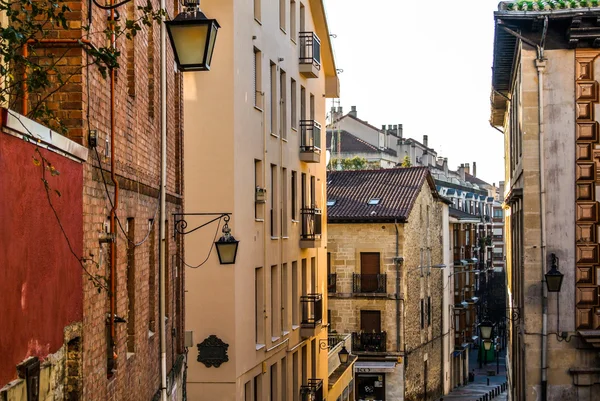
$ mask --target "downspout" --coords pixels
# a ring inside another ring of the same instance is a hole
[[[547,287],[545,282],[546,260],[546,235],[545,231],[546,221],[545,186],[545,182],[543,176],[545,169],[544,153],[543,149],[544,143],[544,125],[543,121],[544,113],[543,80],[543,76],[546,66],[546,60],[543,53],[544,52],[543,45],[547,29],[548,20],[546,16],[544,23],[544,27],[542,43],[538,48],[538,57],[535,62],[538,78],[538,107],[539,141],[539,175],[540,197],[540,219],[541,241],[541,270],[542,302],[542,330],[541,383],[542,401],[547,401],[547,362],[548,342],[547,338],[548,332],[548,298]]]
[[[397,352],[401,352],[400,331],[400,324],[401,320],[400,315],[401,312],[400,307],[400,298],[401,300],[400,291],[400,264],[404,261],[399,255],[399,232],[397,224],[397,219],[394,223],[396,232],[396,251],[394,261],[396,269],[396,289],[395,293],[396,307],[396,348]]]
[[[161,168],[160,191],[160,248],[159,269],[160,329],[160,344],[161,364],[160,368],[161,378],[161,401],[167,401],[167,388],[166,343],[166,257],[167,238],[165,238],[166,204],[167,166],[167,118],[166,114],[167,110],[166,102],[167,102],[166,88],[167,84],[166,75],[166,33],[165,16],[161,16],[160,33],[160,97],[161,119]],[[160,10],[166,10],[166,0],[160,0]]]
[[[116,227],[116,215],[119,199],[119,185],[116,177],[115,162],[115,73],[114,68],[110,68],[110,131],[111,135],[110,146],[110,168],[111,180],[114,186],[114,201],[110,213],[110,232],[112,240],[110,244],[110,250],[111,254],[110,261],[110,314],[109,318],[110,338],[110,353],[109,358],[113,358],[113,369],[114,367],[115,344],[116,332],[115,327],[116,305],[116,270],[117,247],[116,240],[117,236]],[[116,49],[116,38],[114,28],[115,12],[112,8],[110,12],[111,38],[111,48]],[[110,0],[109,6],[113,6],[113,1]]]

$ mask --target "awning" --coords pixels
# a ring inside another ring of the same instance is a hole
[[[468,264],[467,260],[461,259],[462,260],[458,260],[454,261],[454,265],[457,266],[466,266]]]
[[[477,263],[478,261],[478,259],[476,258],[472,258],[467,260],[469,264],[470,263]]]
[[[396,362],[356,362],[354,366],[355,366],[355,373],[388,373],[395,372],[396,366]]]

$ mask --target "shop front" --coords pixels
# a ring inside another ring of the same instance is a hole
[[[355,364],[356,401],[381,401],[402,399],[403,393],[403,386],[404,388],[402,369],[402,364],[397,364],[394,362],[364,362],[360,361]]]

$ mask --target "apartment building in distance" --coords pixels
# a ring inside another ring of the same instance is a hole
[[[437,192],[432,178],[427,168],[409,168],[329,172],[327,192],[328,239],[327,245],[329,309],[331,332],[352,336],[352,353],[358,357],[355,367],[356,399],[397,400],[437,400],[444,392],[444,381],[451,378],[447,368],[450,352],[444,351],[443,338],[450,336],[448,322],[444,323],[445,311],[450,309],[443,293],[448,287],[446,270],[430,267],[444,265],[448,255],[444,255],[448,240],[447,205]]]
[[[519,1],[500,3],[494,15],[495,27],[490,121],[505,134],[505,200],[506,268],[508,279],[508,305],[518,318],[509,325],[509,346],[507,360],[510,400],[529,401],[597,399],[600,389],[600,371],[598,365],[598,347],[600,343],[600,308],[598,266],[600,262],[598,231],[600,216],[598,212],[599,83],[600,79],[597,18],[600,9],[595,2],[580,1],[540,4]],[[547,272],[563,273],[562,285],[557,292],[550,292]]]
[[[189,133],[185,141],[185,213],[217,213],[217,221],[184,237],[186,247],[186,327],[189,349],[187,380],[187,398],[246,401],[281,400],[325,400],[330,389],[343,396],[352,382],[352,361],[328,370],[329,349],[341,349],[329,343],[327,331],[325,189],[325,138],[320,134],[325,122],[325,99],[339,97],[339,84],[322,0],[203,0],[201,9],[221,24],[210,73],[185,75],[185,126]],[[210,245],[220,236],[224,221],[218,218],[220,213],[230,213],[228,226],[239,243],[235,264],[221,265]],[[188,229],[206,223],[211,217],[186,215]],[[205,359],[213,350],[218,356],[217,365]]]

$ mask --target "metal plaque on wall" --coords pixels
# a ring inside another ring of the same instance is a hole
[[[218,368],[223,363],[229,360],[227,352],[229,345],[225,343],[215,335],[211,335],[201,343],[197,345],[199,353],[197,361],[203,363],[207,367],[214,367]]]

